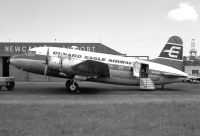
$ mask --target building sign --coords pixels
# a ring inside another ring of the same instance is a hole
[[[0,43],[0,56],[10,56],[18,54],[22,54],[26,53],[29,49],[36,47],[51,46],[67,48],[75,49],[80,50],[94,52],[98,52],[95,46],[94,47],[94,43],[93,45],[88,44],[87,46],[87,44],[81,45],[81,43],[77,44],[77,43],[72,44],[74,43],[67,44],[63,43],[44,43],[46,44],[38,43],[39,44],[35,43]]]
[[[15,53],[13,54],[23,53],[27,52],[30,48],[34,48],[31,46],[16,46],[10,45],[12,46],[4,46],[4,52],[7,53]]]
[[[36,47],[40,47],[38,46],[4,46],[4,52],[7,53],[12,53],[16,54],[21,53],[19,54],[24,53],[25,53],[30,49]],[[93,45],[92,47],[88,46],[84,47],[84,46],[79,47],[77,46],[72,46],[70,47],[62,47],[64,48],[68,48],[80,50],[86,51],[95,52],[95,48]],[[45,44],[44,46],[46,46]]]

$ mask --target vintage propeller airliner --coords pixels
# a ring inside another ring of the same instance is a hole
[[[179,82],[185,79],[188,75],[182,71],[183,67],[182,56],[183,58],[183,43],[180,37],[176,36],[171,36],[157,59],[151,60],[142,60],[135,58],[92,52],[71,49],[56,47],[36,47],[29,50],[27,54],[20,55],[14,56],[10,58],[10,63],[16,67],[22,70],[46,76],[51,76],[64,78],[68,79],[66,82],[66,87],[68,91],[73,92],[80,92],[79,87],[76,81],[81,80],[104,83],[125,85],[138,86],[142,89],[155,89],[155,85],[162,85],[163,88],[165,84]]]

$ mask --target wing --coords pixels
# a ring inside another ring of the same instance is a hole
[[[110,76],[109,68],[108,64],[106,64],[104,63],[91,60],[87,60],[85,61],[80,63],[73,66],[72,67],[73,70],[78,71],[78,72],[80,75],[93,76],[102,76],[100,77]]]

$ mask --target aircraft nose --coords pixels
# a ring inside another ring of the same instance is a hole
[[[10,61],[9,59],[10,64],[14,65],[16,62],[14,57],[10,57]]]
[[[17,66],[18,62],[19,58],[18,60],[15,56],[11,57],[10,58],[10,64],[16,66]]]
[[[22,64],[21,66],[22,62],[22,56],[13,56],[11,57],[10,58],[10,64],[18,68],[21,68]]]

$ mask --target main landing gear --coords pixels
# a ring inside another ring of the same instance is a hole
[[[73,80],[67,80],[65,85],[68,92],[69,91],[71,93],[80,93],[78,84],[72,79]]]

